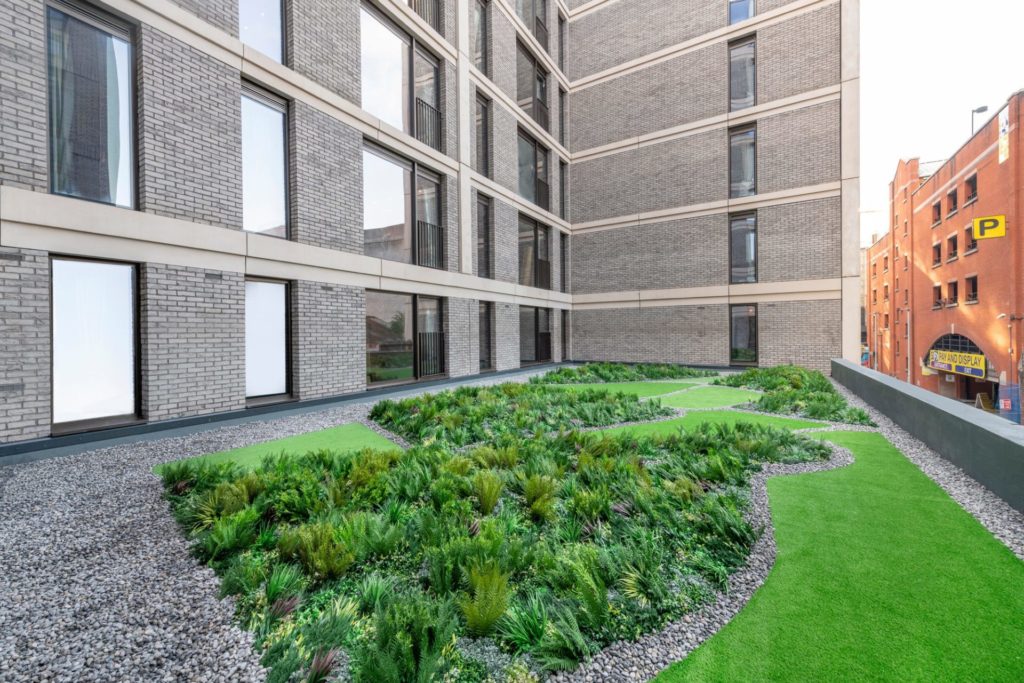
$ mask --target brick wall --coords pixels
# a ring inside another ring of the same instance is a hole
[[[47,436],[50,431],[50,386],[51,378],[50,349],[49,259],[47,252],[6,248],[0,248],[0,442],[15,441]]]
[[[446,364],[449,377],[460,377],[479,373],[479,326],[478,301],[474,299],[458,298],[446,298],[444,311]]]
[[[45,11],[43,3],[36,0],[3,0],[0,7],[0,57],[0,184],[46,192],[48,182],[47,155],[48,136],[47,131],[46,59],[45,36]]]
[[[757,102],[764,103],[837,84],[840,80],[840,31],[839,2],[828,6],[758,30],[756,35],[757,71]]]
[[[757,211],[759,280],[765,282],[778,282],[795,280],[836,278],[841,276],[841,199],[837,197],[762,208]]]
[[[241,409],[245,403],[244,277],[240,274],[148,263],[140,267],[140,311],[142,397],[143,415],[150,421]]]
[[[771,366],[781,364],[795,364],[829,373],[830,359],[841,357],[841,302],[837,300],[821,300],[817,301],[796,301],[760,303],[758,310],[759,366]]]
[[[221,29],[233,36],[239,36],[239,5],[238,0],[171,0],[172,3],[178,6]]]
[[[359,391],[366,387],[365,291],[361,288],[307,281],[296,281],[291,286],[292,359],[293,392],[297,399],[306,400]]]
[[[519,308],[516,304],[502,303],[495,303],[495,331],[496,343],[495,347],[496,365],[495,369],[499,371],[518,368],[520,364],[519,329]]]
[[[829,102],[768,117],[759,121],[757,129],[757,169],[759,194],[838,181],[840,177],[840,107],[838,102]]]
[[[329,0],[286,0],[288,38],[286,42],[287,62],[295,71],[311,79],[357,105],[361,102],[360,31],[360,2],[333,2]]]

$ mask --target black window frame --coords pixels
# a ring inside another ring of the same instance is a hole
[[[491,133],[492,101],[478,91],[475,100],[475,110],[474,114],[476,151],[474,162],[477,172],[488,178],[492,178],[491,161]]]
[[[965,248],[964,255],[970,254],[976,252],[978,248],[978,242],[974,235],[973,225],[968,225],[965,229]]]
[[[947,282],[947,288],[946,307],[956,307],[959,303],[959,285],[958,280],[951,280]]]
[[[533,201],[518,192],[519,188],[517,185],[517,192],[520,196],[546,211],[550,211],[550,150],[542,144],[536,138],[520,126],[517,131],[517,155],[519,137],[532,145],[534,149],[534,196]],[[544,177],[542,178],[538,168],[543,162]]]
[[[289,52],[291,45],[289,38],[290,23],[288,13],[288,7],[289,3],[285,0],[279,0],[280,10],[281,38],[281,60],[279,63],[283,66],[290,66]],[[239,22],[239,39],[244,45],[248,45],[240,36],[241,26]],[[251,49],[258,50],[253,45]],[[268,54],[267,57],[274,61]]]
[[[475,54],[470,56],[473,64],[481,73],[489,78],[490,74],[491,61],[489,53],[490,49],[490,21],[491,5],[490,0],[473,0],[474,6],[473,12],[479,10],[481,14],[480,30],[481,42],[481,54],[480,63],[476,63]]]
[[[760,336],[758,303],[750,303],[746,304],[729,304],[729,366],[753,367],[757,366],[759,362],[759,344]],[[752,309],[754,322],[754,356],[752,360],[735,360],[733,351],[737,350],[733,347],[734,329],[733,327],[735,318],[733,312],[736,308]]]
[[[757,196],[758,192],[758,166],[757,123],[753,123],[735,127],[728,129],[728,167],[729,189],[729,199],[739,199],[750,197]],[[732,152],[733,140],[737,137],[748,133],[753,133],[753,178],[752,191],[748,194],[734,194],[733,187],[733,157]]]
[[[284,156],[283,160],[284,180],[284,198],[285,234],[281,236],[252,231],[251,234],[259,234],[280,239],[291,240],[293,236],[291,156],[292,152],[291,127],[292,121],[292,101],[277,95],[248,80],[242,80],[242,86],[241,97],[248,97],[280,111],[283,115],[283,130]]]
[[[525,305],[519,305],[520,326],[520,335],[522,331],[522,317],[525,309],[532,310],[534,317],[534,360],[524,360],[522,356],[522,343],[520,340],[520,366],[524,367],[553,362],[553,351],[551,343],[552,332],[550,331],[553,326],[552,313],[553,309],[545,307]],[[541,311],[546,312],[548,332],[541,332]],[[541,358],[538,352],[540,348],[547,348],[546,358]],[[546,347],[541,344],[543,335],[547,335]]]
[[[977,304],[979,299],[978,278],[978,274],[974,274],[965,276],[965,303],[970,304]]]
[[[959,211],[958,190],[955,186],[946,194],[947,210],[946,219],[953,216]]]
[[[413,378],[409,380],[395,380],[370,383],[367,372],[366,383],[367,389],[413,384],[425,381],[429,381],[448,376],[447,349],[447,327],[445,323],[445,314],[447,307],[447,297],[420,294],[390,290],[376,289],[366,289],[367,293],[371,292],[408,297],[412,298],[412,320],[413,358],[412,362]],[[430,299],[438,301],[438,311],[441,330],[441,344],[439,352],[440,373],[430,374],[420,374],[421,351],[419,333],[419,304],[421,299]]]
[[[943,304],[942,289],[941,283],[933,283],[933,300],[932,309],[935,310],[941,308]]]
[[[141,282],[140,278],[141,266],[138,262],[104,258],[95,258],[51,252],[48,256],[48,265],[49,277],[47,282],[49,335],[49,396],[50,401],[49,412],[50,436],[57,436],[90,432],[142,423],[146,421],[143,414],[142,391],[143,374],[142,369],[142,321]],[[132,267],[133,359],[133,401],[134,413],[54,423],[53,402],[55,376],[53,371],[54,361],[53,273],[53,260],[75,261],[116,265]]]
[[[566,90],[560,86],[558,87],[559,96],[559,143],[564,147],[566,146],[567,134],[567,111],[568,99]]]
[[[533,283],[522,282],[522,263],[518,263],[517,282],[521,285],[552,291],[551,274],[551,237],[552,227],[545,224],[524,213],[520,213],[517,225],[518,229],[517,236],[522,234],[522,227],[525,221],[533,225],[533,262],[532,267]],[[549,258],[545,259],[540,258],[541,231],[544,232],[547,245],[546,252]],[[543,283],[541,276],[542,271],[547,274],[547,284]],[[547,263],[546,268],[541,268],[541,263]],[[517,256],[520,253],[517,240]]]
[[[517,79],[516,102],[524,112],[547,132],[550,132],[550,73],[543,66],[540,60],[522,40],[516,40],[517,52],[516,59]],[[529,106],[526,106],[526,100],[519,91],[519,84],[527,82],[518,73],[521,63],[520,54],[524,55],[527,59],[531,68]],[[537,93],[539,81],[544,83],[544,98],[538,98]],[[543,108],[538,108],[537,104],[538,100]]]
[[[480,374],[496,371],[495,345],[495,302],[480,300],[478,304],[478,318],[479,370]],[[486,318],[487,324],[487,332],[485,336],[483,322]],[[486,362],[484,352],[486,338]]]
[[[130,88],[129,137],[132,141],[132,158],[129,165],[132,175],[130,186],[131,200],[126,207],[115,203],[59,192],[54,189],[54,157],[52,131],[53,103],[50,96],[51,63],[49,49],[45,49],[46,125],[47,147],[47,193],[55,195],[135,211],[139,210],[141,187],[141,174],[139,122],[139,82],[138,25],[121,19],[89,3],[76,0],[48,0],[43,4],[44,24],[44,40],[48,45],[50,33],[50,9],[54,10],[79,20],[127,42],[130,48],[129,81]]]
[[[728,112],[734,112],[745,111],[757,106],[758,102],[757,93],[757,66],[758,60],[756,35],[752,34],[730,41],[727,50],[729,79],[728,92]],[[748,45],[753,45],[753,62],[754,64],[752,88],[752,100],[750,105],[743,107],[733,107],[734,99],[732,73],[732,58],[733,50]]]
[[[567,18],[560,12],[558,12],[557,20],[558,22],[558,38],[559,42],[558,55],[558,66],[563,75],[565,72],[565,45],[567,37]]]
[[[519,17],[527,26],[530,32],[545,51],[549,51],[550,33],[547,23],[547,18],[548,7],[547,0],[525,0],[525,4],[529,4],[531,10],[529,18],[516,13]]]
[[[570,238],[568,233],[559,231],[560,285],[560,291],[567,294],[569,290],[569,270],[570,266],[569,253],[570,248],[569,243]]]
[[[941,199],[932,205],[932,228],[942,223],[942,206]]]
[[[957,259],[959,255],[959,242],[957,233],[954,233],[946,237],[946,248],[947,256],[946,261],[949,262]]]
[[[935,268],[941,266],[942,262],[942,249],[941,242],[934,242],[932,245],[932,267]]]
[[[758,282],[759,274],[759,263],[760,251],[758,241],[758,221],[757,210],[729,214],[728,218],[729,224],[729,241],[728,245],[729,255],[729,281],[730,285],[747,284],[754,284]],[[736,266],[733,262],[735,236],[733,228],[733,224],[753,218],[754,249],[753,280],[737,280],[735,274]]]
[[[568,220],[569,190],[569,165],[566,161],[559,157],[559,217],[563,220]]]
[[[245,276],[245,282],[263,282],[275,284],[281,284],[285,286],[285,351],[286,389],[285,393],[245,397],[246,408],[296,401],[294,387],[293,326],[294,285],[292,281],[254,276]]]
[[[726,25],[732,25],[737,22],[732,22],[732,6],[734,2],[743,2],[744,0],[726,0]],[[745,0],[748,2],[750,7],[749,16],[743,19],[738,22],[747,21],[755,17],[756,15],[756,4],[755,0]]]
[[[476,205],[477,237],[477,276],[486,279],[495,279],[494,258],[494,203],[492,197],[477,192]],[[485,215],[480,214],[482,210],[486,211]]]
[[[561,360],[564,362],[568,361],[571,355],[570,350],[570,343],[571,315],[569,309],[561,309],[561,341],[562,351]]]
[[[965,192],[964,205],[965,207],[977,201],[978,197],[978,175],[976,171],[965,179]]]

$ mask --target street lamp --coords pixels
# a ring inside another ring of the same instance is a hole
[[[982,106],[972,110],[972,120],[971,127],[972,131],[971,135],[973,136],[975,132],[975,124],[974,122],[976,114],[984,113],[988,111],[988,106]]]

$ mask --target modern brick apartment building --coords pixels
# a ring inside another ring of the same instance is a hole
[[[383,0],[0,0],[0,444],[109,427],[236,412],[272,403],[324,399],[400,382],[464,376],[559,360],[667,361],[706,365],[800,363],[823,369],[832,356],[858,356],[858,0]]]
[[[1024,282],[1020,276],[1024,254],[1024,241],[1019,234],[1020,217],[1024,211],[1024,167],[1020,158],[1023,92],[1017,93],[949,159],[926,174],[917,160],[900,161],[890,188],[890,231],[867,249],[865,280],[868,336],[872,368],[952,398],[974,401],[980,393],[1000,407],[999,398],[1011,400],[1003,412],[1008,415],[1016,411],[1024,314]]]

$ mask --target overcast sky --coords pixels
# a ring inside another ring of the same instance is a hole
[[[861,0],[861,244],[867,244],[872,233],[883,234],[888,228],[888,186],[900,158],[920,158],[922,162],[948,158],[970,136],[971,110],[987,104],[989,111],[976,117],[979,126],[993,116],[1012,93],[1024,87],[1024,58],[1021,51],[1021,28],[1024,24],[1024,2],[1013,0],[952,0],[938,3],[927,0]]]

